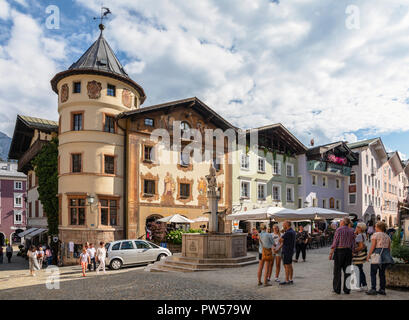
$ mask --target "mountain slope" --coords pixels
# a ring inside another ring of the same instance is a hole
[[[1,132],[0,133],[0,159],[5,160],[7,160],[10,146],[12,139],[5,134]]]

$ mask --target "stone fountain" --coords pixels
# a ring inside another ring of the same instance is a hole
[[[242,267],[251,264],[257,263],[256,256],[247,254],[247,233],[224,233],[224,223],[220,223],[223,229],[219,231],[219,222],[223,219],[224,213],[218,213],[218,202],[220,195],[217,187],[216,172],[215,167],[210,167],[209,175],[206,176],[207,182],[207,195],[209,203],[210,214],[209,219],[209,232],[205,234],[189,234],[187,233],[182,235],[182,254],[170,257],[165,260],[155,264],[149,271],[203,271],[224,268]]]

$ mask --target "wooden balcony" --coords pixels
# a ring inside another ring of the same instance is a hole
[[[319,171],[344,176],[350,176],[351,174],[351,168],[346,166],[339,165],[334,163],[327,162],[323,161],[311,160],[307,162],[307,170],[310,171]]]

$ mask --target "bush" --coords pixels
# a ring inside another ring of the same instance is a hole
[[[166,236],[166,241],[170,243],[177,244],[182,244],[182,234],[185,233],[204,233],[204,231],[200,229],[190,229],[186,231],[184,230],[176,230],[169,232]]]
[[[409,246],[405,245],[404,246],[401,242],[400,236],[401,230],[399,229],[394,235],[392,241],[391,250],[392,248],[392,256],[398,259],[402,259],[405,263],[409,263]]]

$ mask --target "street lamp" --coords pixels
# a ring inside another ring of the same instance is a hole
[[[88,195],[86,199],[91,211],[92,211],[92,205],[93,205],[95,201],[95,197],[94,196],[90,194],[91,195]]]

